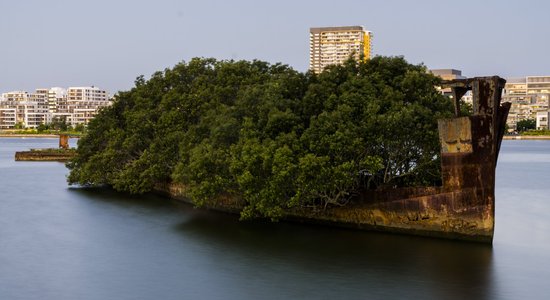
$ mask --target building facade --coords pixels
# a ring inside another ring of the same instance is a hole
[[[529,76],[518,78],[507,78],[507,82],[503,91],[502,102],[510,102],[512,105],[508,116],[507,123],[508,127],[513,130],[516,129],[517,123],[519,121],[530,119],[538,120],[537,125],[537,129],[548,129],[548,123],[543,116],[548,115],[550,98],[550,76]]]
[[[106,91],[93,86],[89,87],[68,87],[67,93],[68,101],[108,101],[108,96]]]
[[[36,93],[30,94],[25,91],[15,91],[7,93],[4,93],[0,99],[0,129],[7,129],[14,128],[16,124],[24,124],[29,127],[35,127],[43,123],[48,123],[50,119],[49,118],[44,91],[41,89],[36,91]]]
[[[310,70],[316,73],[321,73],[326,66],[337,64],[341,64],[351,56],[358,61],[362,55],[365,59],[369,59],[372,55],[372,32],[366,30],[361,26],[344,26],[342,27],[320,27],[310,28]]]
[[[50,112],[55,113],[57,112],[58,108],[60,108],[64,106],[66,106],[67,92],[64,88],[58,87],[53,87],[48,90],[48,108]]]
[[[548,122],[550,118],[550,111],[540,111],[542,112],[537,112],[536,119],[536,129],[539,130],[544,129],[548,129],[549,122]]]
[[[42,124],[48,124],[55,120],[64,120],[68,125],[75,126],[81,124],[86,124],[98,113],[101,108],[109,106],[112,104],[107,92],[96,87],[71,87],[66,90],[62,88],[56,87],[48,89],[38,89],[33,93],[28,93],[24,91],[16,91],[2,94],[0,98],[0,129],[11,129],[15,128],[19,125],[26,128],[36,128]]]

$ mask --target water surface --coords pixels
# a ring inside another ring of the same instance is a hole
[[[14,151],[45,147],[56,147],[56,139],[0,139],[0,299],[415,299],[548,299],[550,291],[550,186],[548,173],[550,169],[550,141],[504,141],[497,170],[496,225],[494,246],[417,237],[345,230],[285,223],[239,222],[235,216],[194,209],[190,206],[152,195],[137,197],[102,189],[68,188],[65,179],[67,171],[62,163],[48,162],[14,162]]]

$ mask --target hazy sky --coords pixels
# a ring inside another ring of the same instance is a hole
[[[402,55],[411,63],[423,63],[430,68],[454,68],[462,70],[465,76],[496,75],[507,77],[550,74],[550,1],[422,0],[341,0],[291,1],[229,0],[225,1],[205,0],[187,1],[165,0],[144,1],[136,0],[0,0],[0,92],[15,90],[31,91],[38,87],[95,85],[113,92],[130,89],[136,77],[142,74],[148,78],[152,73],[198,56],[222,59],[257,59],[288,64],[300,71],[308,69],[309,51],[309,27],[361,25],[374,32],[373,51],[375,55]]]

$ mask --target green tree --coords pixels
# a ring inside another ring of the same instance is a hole
[[[85,132],[86,128],[87,127],[83,124],[76,124],[74,127],[74,131],[82,133]]]
[[[85,135],[80,139],[76,157],[69,164],[69,184],[108,185],[118,190],[139,193],[150,191],[159,182],[176,182],[184,184],[196,206],[216,197],[237,197],[246,201],[241,218],[266,217],[275,220],[284,215],[285,210],[297,206],[318,209],[347,204],[362,189],[371,188],[438,184],[440,179],[437,119],[452,116],[452,103],[434,89],[440,80],[427,72],[425,66],[408,64],[402,57],[376,57],[366,61],[349,60],[342,65],[330,67],[320,74],[298,72],[285,65],[254,61],[219,61],[209,58],[196,58],[152,75],[148,81],[141,75],[131,90],[117,94],[113,105],[103,110],[89,124]]]
[[[50,128],[49,127],[49,126],[43,123],[42,123],[37,126],[37,131],[38,133],[42,133]]]
[[[67,131],[69,125],[66,123],[66,119],[62,117],[57,117],[53,118],[51,123],[49,125],[50,128],[54,130],[61,131]]]
[[[536,120],[534,119],[524,119],[526,120],[521,120],[517,122],[516,128],[518,132],[522,132],[530,130],[536,129]]]

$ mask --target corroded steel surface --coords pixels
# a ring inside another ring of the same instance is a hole
[[[471,124],[470,118],[466,117],[462,117],[448,120],[441,120],[438,125],[439,129],[440,142],[442,147],[441,152],[444,153],[472,153]]]

